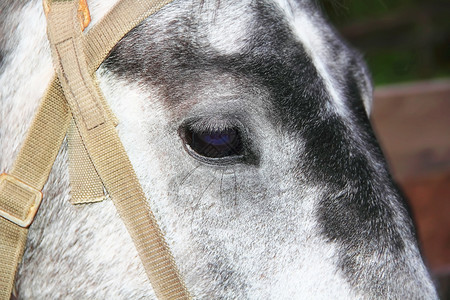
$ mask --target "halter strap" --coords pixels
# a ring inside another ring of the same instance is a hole
[[[66,103],[58,100],[64,97],[63,91],[55,77],[48,89],[45,96],[35,117],[23,145],[9,174],[2,174],[0,180],[0,299],[10,299],[17,267],[21,260],[24,252],[29,225],[33,219],[39,205],[37,191],[41,191],[46,181],[65,135],[71,117]],[[15,220],[7,217],[7,215],[16,216]]]
[[[20,224],[7,217],[11,214],[19,215],[19,219],[30,214],[30,206],[37,209],[39,193],[47,179],[52,165],[71,120],[70,111],[84,144],[96,170],[113,201],[134,242],[157,297],[161,299],[189,299],[190,296],[180,276],[168,247],[158,226],[116,131],[108,108],[99,88],[95,82],[94,72],[109,53],[113,46],[130,30],[147,17],[171,1],[142,1],[122,0],[113,8],[111,12],[86,34],[82,35],[77,16],[78,1],[55,1],[49,6],[48,23],[48,35],[51,45],[55,68],[59,79],[54,78],[45,96],[13,168],[9,175],[3,175],[0,180],[0,280],[0,299],[9,299],[17,267],[23,254],[29,224]],[[19,201],[26,205],[18,205]]]

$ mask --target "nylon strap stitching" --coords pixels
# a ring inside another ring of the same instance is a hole
[[[93,129],[105,123],[105,119],[98,104],[95,100],[96,99],[95,92],[91,90],[91,89],[87,82],[88,79],[83,76],[82,68],[79,64],[80,59],[75,50],[75,44],[72,38],[55,44],[55,47],[60,67],[63,71],[61,73],[66,83],[67,88],[65,89],[65,93],[70,92],[72,97],[75,101],[77,109],[87,130]],[[70,83],[68,76],[68,72],[76,72],[79,74],[73,76],[80,78],[85,89],[89,92],[90,96],[85,98],[86,103],[80,103],[76,93],[73,89],[73,87]],[[76,67],[71,64],[71,67],[65,69],[65,66],[70,65],[72,62],[76,62]],[[72,107],[73,112],[74,107]],[[59,76],[60,80],[61,76]]]

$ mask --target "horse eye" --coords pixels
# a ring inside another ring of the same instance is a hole
[[[217,159],[218,158],[237,157],[243,155],[243,146],[239,132],[237,129],[229,129],[214,131],[199,132],[189,128],[187,128],[185,132],[185,141],[190,148],[197,154],[204,157]]]

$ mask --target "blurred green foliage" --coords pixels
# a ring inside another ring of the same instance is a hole
[[[446,0],[325,0],[321,3],[330,20],[347,40],[364,54],[376,85],[429,79],[443,77],[450,77],[450,1]]]

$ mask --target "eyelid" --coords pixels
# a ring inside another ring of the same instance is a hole
[[[236,128],[240,133],[243,127],[241,123],[235,119],[231,119],[226,117],[220,117],[214,116],[216,117],[206,117],[193,119],[189,120],[185,123],[184,127],[188,127],[192,130],[199,132],[213,132],[224,131]]]

